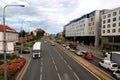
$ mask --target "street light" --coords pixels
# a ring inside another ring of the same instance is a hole
[[[7,68],[6,65],[7,67],[6,58],[6,32],[5,19],[5,9],[10,6],[17,6],[24,7],[24,5],[6,5],[5,7],[4,5],[3,12],[3,20],[4,32],[4,80],[7,80]]]

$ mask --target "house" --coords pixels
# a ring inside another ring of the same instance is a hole
[[[13,29],[8,26],[6,26],[6,49],[7,53],[13,53],[14,51],[14,46],[18,40],[18,33]],[[0,25],[0,53],[3,53],[4,45],[4,26],[2,25]]]

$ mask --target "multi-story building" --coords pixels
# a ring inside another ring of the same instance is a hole
[[[81,42],[79,43],[84,42],[84,44],[88,44],[89,45],[91,44],[96,46],[96,48],[99,44],[99,37],[98,32],[99,32],[98,30],[100,26],[99,24],[100,22],[100,10],[96,10],[92,12],[82,16],[82,17],[79,18],[72,21],[68,24],[64,26],[65,32],[65,37],[72,40],[78,41]]]
[[[115,49],[120,50],[120,6],[119,8],[113,9],[107,12],[102,15],[102,28],[101,32],[102,36],[102,43],[104,47],[105,45],[103,44],[109,44],[109,45],[113,50],[117,50]]]

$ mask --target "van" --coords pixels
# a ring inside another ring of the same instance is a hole
[[[103,61],[99,61],[99,65],[103,67],[112,71],[114,71],[118,70],[118,64],[113,62],[109,60],[101,60]]]

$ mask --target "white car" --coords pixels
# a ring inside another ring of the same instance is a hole
[[[103,67],[112,71],[117,71],[118,69],[118,64],[116,63],[111,62],[113,61],[107,60],[101,60],[103,61],[99,61],[99,65]]]
[[[76,54],[80,56],[84,55],[83,54],[83,52],[79,50],[75,51]]]
[[[70,51],[75,52],[75,50],[71,48],[70,47]]]
[[[70,47],[68,46],[66,46],[66,49],[70,49]]]
[[[64,47],[67,45],[63,44],[61,45]]]
[[[114,77],[119,80],[120,80],[120,70],[115,71],[113,73],[113,77]]]

